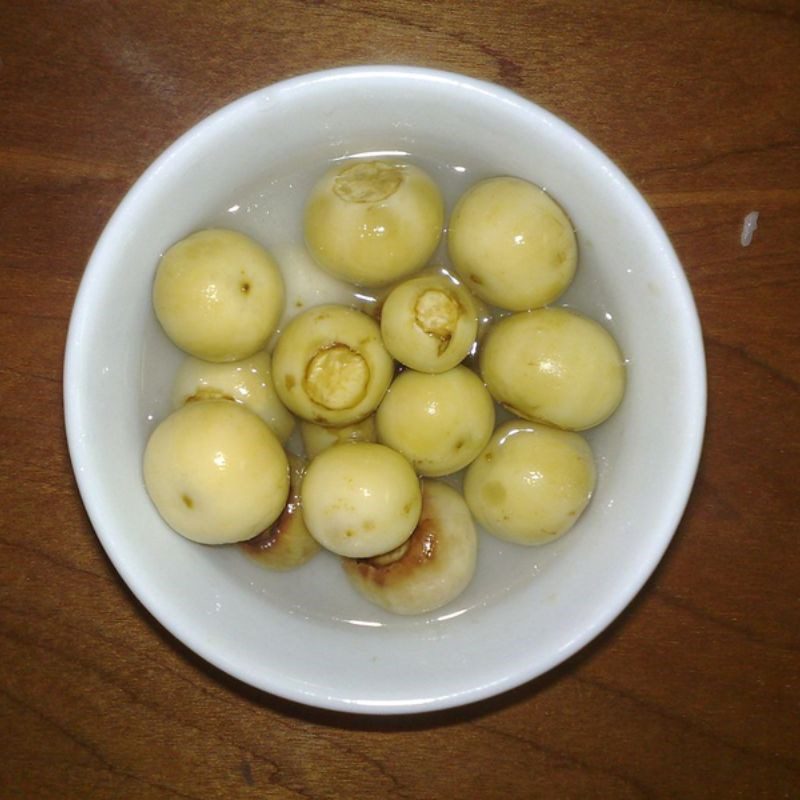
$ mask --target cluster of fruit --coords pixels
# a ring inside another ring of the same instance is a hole
[[[144,483],[160,515],[178,533],[204,544],[238,543],[268,566],[283,569],[302,564],[323,547],[340,556],[352,585],[374,603],[401,614],[427,612],[448,603],[468,585],[476,568],[477,538],[473,518],[494,536],[521,544],[542,544],[568,531],[586,507],[596,484],[593,454],[579,432],[603,422],[619,406],[625,387],[624,361],[615,340],[601,325],[571,310],[549,306],[571,283],[577,266],[577,243],[570,219],[544,190],[517,177],[480,180],[459,199],[447,223],[448,269],[430,264],[445,229],[444,201],[428,173],[410,163],[357,161],[331,167],[310,193],[303,222],[306,246],[318,266],[337,278],[382,292],[378,316],[342,304],[324,304],[301,311],[287,323],[268,352],[285,306],[281,268],[261,245],[240,233],[223,229],[200,230],[170,248],[159,262],[152,295],[156,314],[169,338],[189,355],[174,381],[174,411],[152,432],[144,454]],[[305,457],[288,452],[286,444],[299,418]],[[463,471],[463,493],[438,479]],[[495,402],[515,416],[497,426]]]

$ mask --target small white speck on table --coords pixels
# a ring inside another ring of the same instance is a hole
[[[759,211],[752,211],[747,214],[744,219],[740,239],[741,245],[745,247],[750,245],[752,241],[754,233],[758,226]]]

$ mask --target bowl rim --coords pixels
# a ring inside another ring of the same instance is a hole
[[[295,702],[338,711],[374,714],[417,713],[468,704],[508,691],[547,672],[583,648],[615,620],[642,589],[658,565],[673,538],[687,506],[697,474],[705,431],[707,407],[707,379],[701,322],[687,277],[666,233],[652,208],[624,173],[600,149],[569,124],[531,100],[503,86],[458,73],[423,67],[385,64],[336,67],[294,76],[252,91],[205,116],[178,137],[145,170],[130,187],[109,218],[92,251],[80,281],[67,332],[63,371],[63,402],[68,449],[79,492],[96,536],[121,578],[146,609],[166,630],[212,665],[257,688]],[[114,231],[151,181],[186,147],[187,143],[265,95],[292,92],[311,84],[335,81],[356,81],[364,79],[407,80],[439,83],[455,88],[489,95],[495,99],[535,113],[546,125],[554,128],[601,163],[612,181],[622,185],[644,215],[665,257],[674,264],[674,289],[685,312],[686,329],[682,333],[690,348],[693,426],[682,460],[681,479],[674,482],[672,493],[674,499],[665,529],[670,532],[649,550],[649,557],[642,560],[638,574],[628,578],[624,591],[618,592],[610,602],[590,616],[581,635],[527,672],[514,672],[501,681],[483,683],[477,680],[471,690],[426,699],[422,702],[359,702],[351,698],[308,695],[265,680],[255,685],[252,678],[198,636],[193,637],[172,620],[165,618],[151,594],[121,557],[110,531],[113,521],[105,519],[95,499],[92,480],[83,461],[80,438],[81,390],[75,376],[81,373],[83,330],[92,308],[92,288],[103,267],[105,251],[110,247]]]

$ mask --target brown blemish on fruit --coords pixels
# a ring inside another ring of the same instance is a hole
[[[292,390],[296,384],[296,378],[290,374],[285,376],[285,386],[288,392]]]
[[[242,282],[240,285],[240,290],[243,294],[248,295],[251,289],[251,284],[248,282]]]
[[[320,548],[308,532],[303,519],[300,491],[307,463],[304,459],[289,453],[290,487],[289,497],[279,518],[271,525],[251,539],[237,543],[244,553],[262,566],[281,571],[294,568],[309,560]]]
[[[251,539],[239,543],[239,546],[249,555],[255,556],[266,553],[275,549],[281,540],[283,531],[287,528],[292,516],[287,506],[276,521],[272,525],[261,532]]]
[[[190,509],[194,509],[194,502],[192,498],[185,493],[181,495],[181,499],[186,508]]]
[[[346,572],[357,575],[361,580],[367,581],[379,587],[395,584],[401,584],[408,580],[408,576],[436,559],[441,533],[440,522],[424,513],[421,519],[409,538],[401,545],[388,553],[365,559],[343,559],[343,566]]]
[[[468,278],[471,282],[477,285],[483,285],[483,281],[479,276],[474,273],[471,273]]]

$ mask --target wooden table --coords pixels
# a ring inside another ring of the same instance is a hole
[[[800,551],[798,502],[800,234],[800,10],[791,0],[627,2],[310,2],[0,2],[0,284],[2,288],[0,392],[0,798],[633,798],[800,797]],[[704,455],[689,507],[664,561],[630,608],[599,639],[555,671],[509,694],[466,708],[417,717],[365,718],[308,709],[251,690],[204,663],[161,629],[138,604],[105,557],[84,512],[71,472],[62,419],[62,361],[69,314],[84,266],[103,225],[134,180],[164,147],[206,114],[245,92],[295,74],[336,65],[379,62],[422,65],[458,71],[507,85],[563,117],[605,150],[642,190],[669,232],[696,294],[708,351],[709,413]],[[761,214],[751,246],[739,244],[743,218],[751,210]]]

